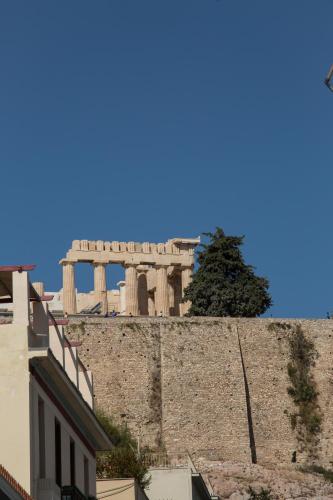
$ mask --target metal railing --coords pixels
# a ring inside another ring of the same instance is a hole
[[[96,500],[96,498],[91,496],[86,496],[75,486],[63,486],[61,489],[61,500]]]
[[[168,453],[164,452],[153,452],[145,454],[144,458],[144,462],[147,467],[156,468],[160,468],[189,467],[195,469],[192,461],[190,456],[188,452],[172,452]]]

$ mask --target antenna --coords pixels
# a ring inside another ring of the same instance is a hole
[[[333,74],[333,66],[332,64],[327,75],[324,81],[324,82],[329,89],[333,92],[333,86],[331,82],[331,81]]]

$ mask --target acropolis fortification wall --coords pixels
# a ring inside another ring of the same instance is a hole
[[[322,424],[317,447],[318,461],[328,466],[333,459],[333,320],[230,319],[226,318],[104,318],[72,317],[66,329],[70,338],[81,341],[80,356],[86,366],[94,372],[95,401],[118,421],[128,424],[142,445],[147,444],[153,447],[164,447],[171,452],[189,450],[192,455],[222,460],[250,461],[254,446],[258,463],[290,463],[295,450],[298,464],[308,458],[291,426],[290,417],[296,407],[287,392],[290,383],[287,367],[290,360],[290,335],[298,325],[306,337],[313,342],[318,355],[312,373],[319,393],[318,400],[319,410],[322,416]]]

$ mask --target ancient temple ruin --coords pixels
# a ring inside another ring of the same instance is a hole
[[[60,262],[63,267],[63,309],[66,314],[77,314],[77,307],[74,269],[76,263],[87,263],[92,265],[94,270],[94,298],[97,303],[101,303],[101,312],[105,313],[109,311],[106,277],[106,266],[110,264],[121,264],[125,270],[125,280],[118,283],[120,288],[119,299],[119,312],[131,316],[183,316],[189,309],[189,302],[182,303],[185,288],[190,284],[194,265],[194,249],[200,242],[200,238],[189,239],[185,238],[173,238],[164,243],[139,243],[133,242],[73,240],[71,248]]]

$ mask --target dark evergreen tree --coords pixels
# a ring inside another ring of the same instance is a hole
[[[264,313],[271,306],[272,301],[268,291],[269,283],[267,279],[255,275],[253,267],[245,264],[240,248],[245,237],[227,236],[221,228],[216,228],[215,233],[203,233],[211,239],[208,244],[201,244],[202,250],[198,252],[198,270],[194,273],[193,280],[185,291],[184,300],[190,300],[192,304],[189,311],[189,316],[220,316],[243,317],[254,317]]]

